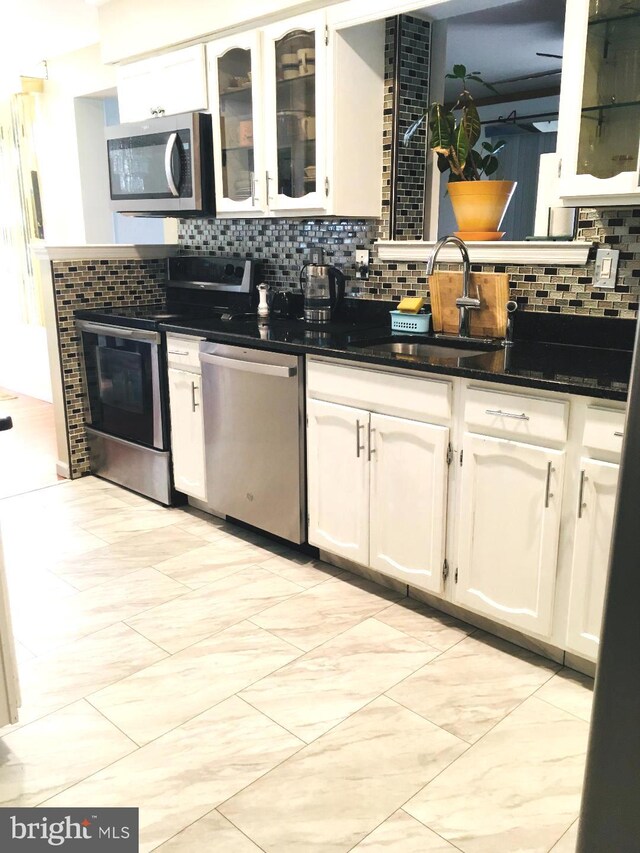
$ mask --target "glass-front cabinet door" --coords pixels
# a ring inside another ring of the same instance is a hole
[[[311,13],[272,26],[264,30],[265,118],[267,161],[268,204],[272,211],[325,209],[328,192],[324,148],[326,111],[325,66],[326,62],[325,29],[325,17],[323,13]]]
[[[640,197],[639,165],[640,131],[640,3],[631,3],[626,0],[568,0],[560,115],[566,131],[571,134],[571,143],[566,150],[570,161],[562,166],[561,196],[577,198],[590,197],[595,201],[606,198],[621,204],[633,202]]]
[[[260,34],[256,31],[213,42],[208,45],[209,85],[212,98],[216,208],[217,214],[257,215],[266,212],[266,175],[263,148],[262,119],[260,94],[262,83],[260,45]]]

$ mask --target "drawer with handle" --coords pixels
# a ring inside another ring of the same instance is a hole
[[[473,430],[509,435],[524,439],[534,438],[545,441],[562,442],[566,441],[569,411],[569,403],[547,399],[474,388],[469,388],[466,393],[465,404],[465,423]]]
[[[173,368],[187,370],[198,373],[200,372],[199,345],[202,338],[192,336],[188,337],[168,333],[166,337],[168,366]]]
[[[583,437],[583,445],[591,450],[617,453],[621,452],[625,421],[625,414],[624,410],[617,410],[588,406]]]

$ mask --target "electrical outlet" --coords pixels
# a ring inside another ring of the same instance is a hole
[[[315,247],[310,248],[310,264],[321,265],[324,263],[324,252],[322,247]]]
[[[355,275],[356,279],[364,280],[368,280],[369,274],[369,250],[363,249],[358,249],[355,253],[356,274]]]

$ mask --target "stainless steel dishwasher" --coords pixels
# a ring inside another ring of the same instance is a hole
[[[304,455],[304,396],[303,357],[224,344],[201,342],[200,349],[207,485],[207,503],[214,510],[296,543],[306,542],[306,493]]]

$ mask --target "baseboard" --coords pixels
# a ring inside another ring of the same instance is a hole
[[[69,464],[58,460],[55,467],[56,471],[56,474],[60,477],[67,479],[71,479],[71,473]]]
[[[318,551],[321,560],[337,567],[353,573],[372,581],[382,586],[393,590],[402,594],[403,598],[407,596],[407,585],[393,578],[390,578],[372,569],[362,566],[347,559],[322,550]]]

